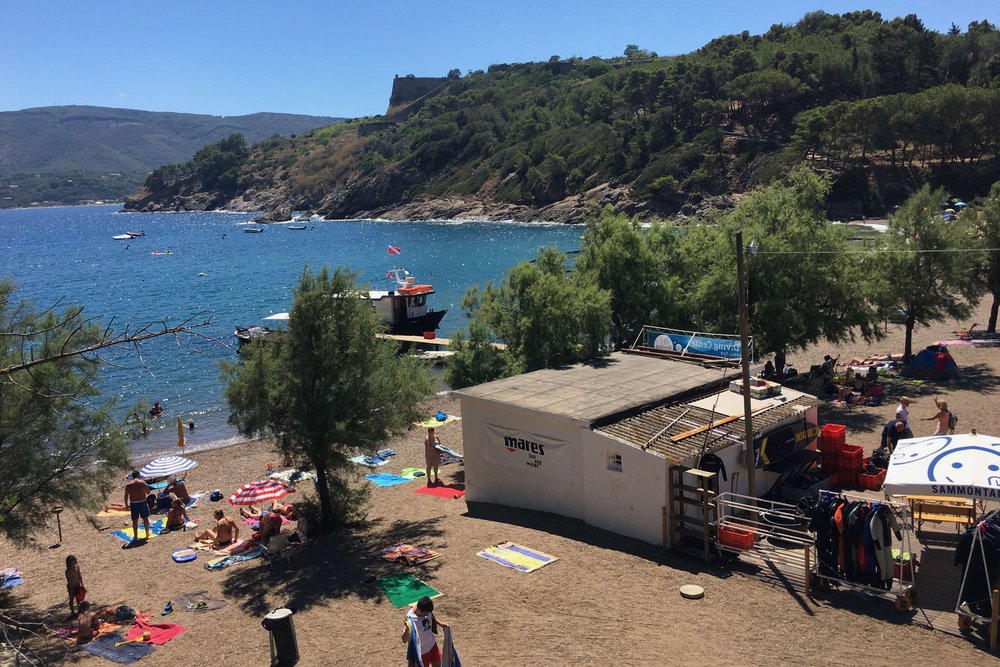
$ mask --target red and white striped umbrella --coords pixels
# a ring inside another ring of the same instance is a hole
[[[255,481],[241,486],[229,499],[229,503],[235,505],[250,505],[282,498],[296,490],[281,480],[269,478]]]

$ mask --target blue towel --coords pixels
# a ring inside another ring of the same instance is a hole
[[[211,561],[204,564],[205,569],[212,571],[223,569],[233,564],[254,559],[260,557],[262,552],[259,546],[240,554],[228,556],[217,562]]]
[[[398,453],[394,450],[390,449],[385,449],[377,451],[377,457],[384,459],[386,459],[396,455]]]
[[[80,647],[85,651],[119,664],[131,664],[148,655],[154,651],[154,645],[141,643],[128,643],[116,648],[115,643],[126,641],[120,633],[110,633]]]
[[[349,459],[350,461],[361,465],[365,465],[371,467],[376,467],[389,464],[387,463],[389,462],[379,457],[375,457],[359,455]]]
[[[364,476],[370,481],[381,487],[392,486],[405,483],[412,481],[412,479],[398,475],[383,473],[379,473],[377,474],[371,474]]]

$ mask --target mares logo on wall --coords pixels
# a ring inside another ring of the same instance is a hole
[[[569,443],[509,428],[484,424],[484,456],[489,462],[522,471],[536,472],[551,477],[570,478],[570,458],[565,449]]]

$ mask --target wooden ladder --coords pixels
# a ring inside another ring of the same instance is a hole
[[[667,536],[672,549],[682,550],[697,556],[702,556],[707,564],[713,557],[712,546],[715,540],[715,532],[714,525],[717,519],[717,511],[715,500],[718,494],[718,474],[681,465],[669,466],[668,487],[669,505],[666,518]],[[700,516],[693,516],[685,510],[691,506],[700,508]]]

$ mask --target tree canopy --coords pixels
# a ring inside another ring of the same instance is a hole
[[[431,384],[425,365],[413,356],[397,356],[397,343],[375,337],[385,329],[378,315],[356,283],[356,274],[337,268],[331,275],[325,268],[315,275],[305,268],[296,289],[287,329],[274,341],[258,341],[241,348],[241,363],[224,367],[231,377],[225,393],[231,412],[229,421],[245,436],[274,436],[282,450],[314,466],[317,477],[317,491],[323,524],[330,528],[352,519],[360,510],[358,490],[351,487],[353,466],[348,459],[359,452],[373,453],[393,436],[405,431],[418,416],[417,404],[430,393]]]

